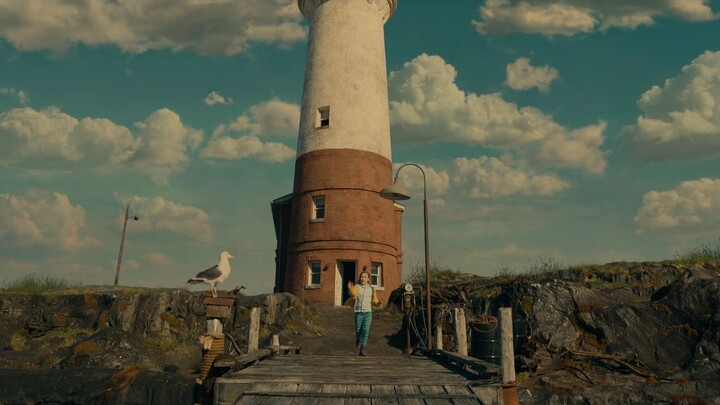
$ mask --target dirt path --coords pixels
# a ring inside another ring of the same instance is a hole
[[[302,354],[342,355],[356,356],[359,351],[355,348],[354,315],[352,308],[346,307],[335,307],[325,304],[314,304],[312,308],[317,312],[318,318],[315,322],[321,330],[319,335],[307,331],[300,334],[294,334],[286,330],[280,334],[281,344],[302,346]],[[396,312],[388,309],[373,310],[373,317],[368,344],[366,350],[369,356],[401,356],[403,352],[404,342],[402,331],[402,316]]]

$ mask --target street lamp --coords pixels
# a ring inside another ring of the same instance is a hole
[[[413,166],[419,169],[423,176],[423,189],[424,227],[425,259],[426,287],[427,327],[426,334],[428,351],[432,349],[432,332],[430,281],[429,250],[428,212],[426,179],[424,170],[418,165],[414,163],[406,163],[399,167],[396,173],[393,183],[383,189],[380,193],[381,197],[392,200],[407,200],[411,198],[407,189],[398,183],[398,177],[400,170],[407,166]]]

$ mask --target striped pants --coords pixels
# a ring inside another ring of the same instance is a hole
[[[359,342],[360,340],[361,347],[365,347],[369,336],[370,327],[372,320],[372,312],[368,311],[369,312],[355,312],[355,325],[356,337]]]

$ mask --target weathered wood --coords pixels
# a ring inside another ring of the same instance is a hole
[[[248,335],[248,353],[258,350],[259,334],[260,308],[254,307],[250,311],[250,323]]]
[[[403,405],[424,405],[425,401],[421,398],[414,396],[420,393],[419,387],[415,385],[395,385],[396,394],[403,394],[398,397],[398,404]]]
[[[207,305],[206,306],[206,318],[229,318],[231,313],[231,306]]]
[[[280,343],[279,336],[278,334],[273,334],[272,337],[271,346],[276,347],[280,347]]]
[[[385,384],[378,384],[374,385],[371,385],[371,392],[374,396],[372,400],[372,405],[398,405],[398,401],[397,396],[391,396],[395,394],[395,388],[393,385]]]
[[[467,356],[468,353],[467,348],[467,339],[466,324],[464,310],[461,308],[453,308],[453,315],[454,335],[457,351],[460,355]]]
[[[500,308],[499,313],[499,322],[501,337],[501,359],[500,363],[502,371],[501,380],[503,384],[508,384],[516,381],[515,371],[514,354],[513,339],[512,310],[511,308]]]
[[[269,349],[261,349],[254,352],[230,358],[219,359],[214,362],[214,367],[224,367],[231,368],[236,371],[244,368],[268,356],[274,352]]]
[[[453,405],[476,405],[480,402],[470,388],[465,385],[445,385],[444,388],[447,393],[451,395],[463,395],[467,398],[459,398],[453,399]]]
[[[204,298],[203,303],[205,305],[229,306],[233,306],[236,298],[234,296],[232,297],[208,297]]]
[[[259,361],[255,365],[218,378],[215,383],[242,386],[253,385],[243,391],[240,403],[314,405],[326,404],[413,405],[441,404],[446,405],[458,404],[465,405],[480,403],[474,393],[466,387],[472,376],[468,373],[454,373],[448,368],[424,356],[394,357],[322,356],[315,355],[276,356],[264,361]],[[223,405],[237,399],[226,396],[220,399]],[[236,389],[221,389],[220,392],[237,392]],[[458,358],[464,357],[453,353]]]
[[[464,356],[459,354],[446,351],[433,351],[433,354],[441,356],[453,362],[458,366],[462,368],[466,366],[471,368],[481,375],[496,374],[500,372],[498,366],[470,356]]]
[[[443,335],[442,326],[440,323],[436,323],[435,326],[435,333],[434,348],[438,350],[443,350]]]

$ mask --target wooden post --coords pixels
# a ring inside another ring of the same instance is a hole
[[[515,372],[513,337],[512,312],[512,308],[500,308],[499,315],[499,322],[501,337],[501,359],[500,363],[502,371],[502,384],[507,384],[514,383],[516,379]]]
[[[443,350],[443,336],[442,325],[438,322],[436,322],[435,327],[435,339],[434,343],[435,345],[435,349],[439,350]]]
[[[457,349],[457,353],[458,353],[466,357],[468,353],[467,348],[467,339],[466,324],[464,312],[463,308],[453,308],[453,316],[454,332],[455,342]]]
[[[279,347],[280,345],[279,335],[275,334],[273,335],[272,336],[272,341],[271,346],[274,347]]]
[[[260,313],[260,309],[256,307],[252,307],[250,311],[250,322],[248,336],[248,353],[258,350],[259,340],[259,329]]]

